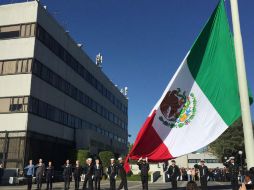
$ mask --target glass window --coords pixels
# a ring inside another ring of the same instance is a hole
[[[19,37],[20,29],[20,25],[15,25],[17,26],[6,26],[0,27],[0,39],[10,38]]]
[[[13,61],[5,61],[3,67],[3,74],[14,74],[16,71],[16,60],[11,60]]]
[[[0,111],[1,113],[6,112],[10,111],[9,110],[10,104],[10,98],[0,98]]]

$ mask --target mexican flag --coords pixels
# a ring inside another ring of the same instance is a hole
[[[129,158],[133,159],[137,159],[141,157],[148,157],[149,161],[159,162],[193,152],[207,145],[215,140],[237,119],[241,116],[240,99],[238,91],[238,84],[233,39],[228,22],[223,0],[221,0],[198,37],[168,84],[161,97],[156,104],[140,130],[133,147],[129,154]]]

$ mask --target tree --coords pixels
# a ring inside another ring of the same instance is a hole
[[[90,152],[87,150],[83,149],[79,149],[78,151],[77,149],[77,160],[81,161],[80,162],[80,165],[83,165],[81,166],[85,165],[85,160],[91,156]]]
[[[241,118],[240,118],[231,126],[215,141],[209,145],[209,150],[219,157],[220,159],[221,157],[221,161],[224,161],[224,157],[226,157],[235,156],[238,161],[239,159],[238,151],[241,150],[244,152],[244,140],[243,127]],[[243,161],[245,157],[245,154],[243,154]]]
[[[99,156],[102,163],[104,167],[109,167],[110,163],[110,159],[113,158],[114,158],[114,153],[110,151],[103,151],[99,153]]]

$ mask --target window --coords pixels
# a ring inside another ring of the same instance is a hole
[[[0,113],[2,113],[9,112],[10,102],[10,98],[0,98]]]
[[[14,60],[10,61],[4,61],[3,68],[3,72],[2,73],[3,75],[10,74],[14,74],[16,71],[16,61]]]
[[[16,25],[18,26],[6,26],[0,27],[0,39],[12,38],[19,37],[20,33],[20,25]]]

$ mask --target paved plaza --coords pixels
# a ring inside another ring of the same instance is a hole
[[[223,190],[226,189],[230,189],[229,183],[225,182],[208,182],[209,188],[211,190],[219,189]],[[171,188],[171,183],[150,183],[149,186],[149,190],[170,190]],[[142,189],[141,182],[137,181],[133,182],[128,181],[128,189],[136,190],[140,190]],[[25,190],[26,188],[27,187],[23,185],[21,186],[2,186],[1,185],[0,190]],[[109,188],[109,182],[107,181],[102,181],[101,189],[104,190],[108,190]],[[59,182],[61,183],[55,183],[53,189],[58,190],[63,190],[63,183]],[[178,182],[179,189],[181,190],[186,189],[183,187],[185,187],[187,182],[183,181],[185,182]],[[74,189],[74,186],[73,188],[74,183],[72,181],[70,190]],[[44,183],[42,189],[44,190],[46,186]],[[33,189],[36,189],[36,185],[33,185]],[[117,183],[118,186],[119,182],[119,180]]]

